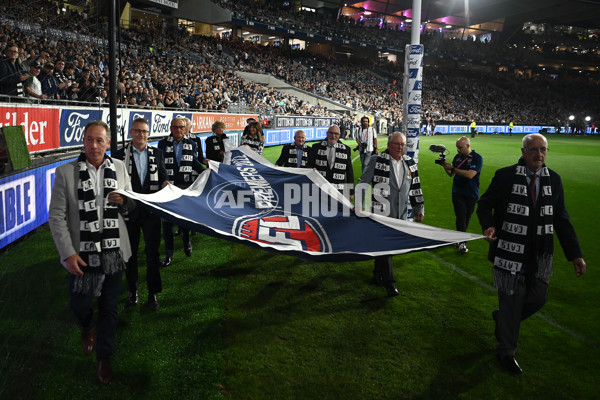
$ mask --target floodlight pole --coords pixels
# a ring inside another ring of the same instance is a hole
[[[109,15],[109,30],[108,34],[109,54],[109,121],[111,133],[111,154],[114,154],[117,150],[118,143],[117,126],[117,84],[116,65],[117,61],[116,50],[116,36],[117,32],[116,25],[117,16],[116,5],[116,0],[110,0]]]
[[[411,41],[411,45],[420,45],[420,34],[421,16],[421,12],[422,0],[413,0],[412,13],[412,18]]]

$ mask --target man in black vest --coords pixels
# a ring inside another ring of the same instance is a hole
[[[522,143],[522,156],[515,165],[497,170],[487,190],[480,198],[477,213],[485,238],[490,244],[488,259],[494,264],[493,271],[494,283],[498,291],[499,309],[491,312],[496,325],[495,335],[498,342],[497,355],[501,365],[510,372],[520,374],[522,370],[515,358],[521,322],[537,312],[546,303],[549,279],[552,274],[554,242],[553,233],[555,231],[567,259],[573,263],[577,278],[586,273],[586,265],[573,227],[564,203],[564,192],[560,176],[545,166],[548,144],[546,138],[540,134],[529,134],[524,137]]]
[[[165,158],[165,164],[169,182],[182,189],[186,189],[192,184],[193,180],[192,171],[200,173],[205,169],[199,161],[197,157],[197,150],[196,143],[189,139],[184,138],[184,134],[186,130],[186,123],[185,118],[179,117],[175,117],[171,122],[171,135],[165,139],[160,140],[157,147],[163,151]],[[174,251],[173,226],[171,222],[163,221],[163,235],[165,243],[166,255],[161,264],[166,267],[171,264]],[[185,255],[191,258],[192,252],[192,245],[190,241],[190,233],[188,229],[181,229]]]
[[[340,142],[339,143],[340,133],[340,128],[336,125],[332,125],[328,128],[326,140],[321,141],[313,145],[310,152],[308,164],[309,168],[314,168],[341,192],[347,194],[353,195],[354,178],[351,155],[351,148]],[[347,185],[350,189],[348,192],[344,190]]]
[[[160,232],[161,223],[159,217],[142,207],[137,207],[128,215],[127,224],[129,238],[132,249],[132,255],[127,264],[126,275],[129,293],[126,305],[131,306],[138,303],[138,260],[137,256],[140,239],[140,230],[143,231],[144,238],[147,270],[146,275],[148,295],[148,305],[152,310],[156,310],[160,307],[155,294],[162,292],[162,285],[159,268],[160,264],[159,249],[161,239]],[[138,118],[133,121],[130,133],[132,139],[126,146],[115,153],[115,158],[123,160],[129,174],[134,192],[147,194],[157,192],[168,184],[163,152],[159,149],[148,145],[149,127],[148,121],[142,118]]]
[[[305,144],[306,136],[305,132],[302,130],[297,130],[294,136],[294,143],[284,145],[279,158],[275,164],[279,166],[303,168],[308,166],[309,152],[309,147]]]

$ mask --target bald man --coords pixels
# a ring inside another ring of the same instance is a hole
[[[453,177],[452,198],[456,220],[456,230],[466,232],[471,217],[480,194],[480,175],[483,163],[483,157],[471,149],[469,137],[463,136],[456,141],[457,154],[453,159],[452,164],[446,162],[443,166],[448,176]],[[459,254],[464,254],[469,252],[465,241],[458,245]]]

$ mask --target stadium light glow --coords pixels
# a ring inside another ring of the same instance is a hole
[[[217,28],[217,31],[220,31],[226,29],[224,27],[221,27]]]
[[[585,119],[586,122],[588,122],[592,119],[591,118],[590,116],[586,116]]]
[[[574,115],[570,115],[568,119],[571,121],[573,121],[575,119]]]
[[[406,19],[405,23],[406,22],[408,23],[412,22],[412,19]]]

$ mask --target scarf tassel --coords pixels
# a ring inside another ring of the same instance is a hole
[[[125,263],[120,251],[109,251],[102,254],[102,264],[103,272],[85,272],[83,276],[76,276],[74,281],[73,292],[83,294],[93,294],[94,297],[99,297],[102,292],[102,288],[106,275],[112,275],[125,269]]]
[[[492,273],[493,271],[493,276],[494,284],[498,291],[502,292],[508,295],[512,295],[517,285],[519,274],[514,274],[508,271],[501,269],[497,267],[494,267]]]

